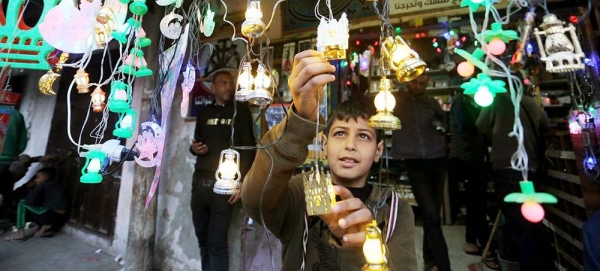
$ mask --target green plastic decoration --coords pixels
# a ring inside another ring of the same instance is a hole
[[[121,81],[113,81],[111,84],[111,89],[110,94],[108,100],[108,107],[111,112],[117,113],[121,113],[125,112],[131,108],[130,104],[131,100],[131,87]]]
[[[129,34],[132,29],[136,29],[140,27],[141,26],[141,22],[136,20],[132,18],[130,18],[126,21],[127,26],[123,32],[119,31],[117,31],[111,32],[111,36],[118,41],[123,44],[126,44],[128,39],[127,35]]]
[[[145,0],[134,0],[129,6],[129,8],[132,13],[136,15],[140,15],[140,16],[144,15],[148,12],[148,8],[146,4],[145,5]]]
[[[519,182],[521,190],[521,193],[511,193],[504,197],[504,201],[507,202],[522,203],[526,202],[549,203],[557,203],[557,198],[549,193],[539,192],[535,192],[533,182],[527,181],[521,181]]]
[[[463,94],[468,95],[474,95],[475,102],[484,107],[489,106],[492,102],[497,93],[504,93],[508,91],[505,88],[505,82],[497,80],[493,80],[487,75],[483,73],[479,73],[476,78],[472,78],[469,82],[463,83],[460,87],[464,89]]]
[[[101,183],[103,178],[100,172],[103,163],[107,156],[107,154],[101,151],[97,150],[92,150],[87,153],[86,158],[86,162],[81,171],[82,175],[79,182],[83,183],[94,184]]]
[[[515,40],[519,39],[518,34],[516,31],[510,30],[503,30],[502,27],[502,23],[496,22],[491,24],[491,29],[489,30],[484,31],[483,35],[484,41],[489,42],[497,38],[501,39],[503,42],[507,43],[511,40]]]
[[[459,55],[471,63],[476,66],[484,73],[488,73],[489,71],[489,67],[483,62],[481,60],[485,53],[484,51],[478,48],[475,49],[472,54],[470,54],[466,51],[461,49],[456,48],[455,53]]]
[[[116,124],[116,129],[112,131],[114,136],[122,138],[131,138],[136,127],[137,113],[134,109],[129,109],[124,113],[120,114],[120,118]]]
[[[478,11],[476,10],[480,7],[479,6],[487,4],[491,0],[462,0],[460,7],[466,7],[468,6],[470,11],[473,12]]]
[[[37,25],[31,27],[25,24],[20,14],[25,0],[12,0],[10,1],[0,1],[0,68],[9,65],[13,68],[44,70],[50,70],[50,65],[47,61],[48,54],[55,49],[42,39]],[[43,0],[43,8],[40,16],[37,22],[42,22],[50,9],[56,6],[59,0]],[[6,9],[6,14],[4,14],[3,2],[8,2]]]

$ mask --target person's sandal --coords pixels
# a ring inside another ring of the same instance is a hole
[[[27,238],[24,234],[24,231],[21,236],[18,236],[18,232],[15,232],[11,234],[10,235],[5,237],[4,240],[8,242],[16,241],[20,241],[21,242],[27,240]]]
[[[487,268],[494,270],[501,270],[497,257],[491,255],[494,255],[492,254],[488,254],[488,258],[487,256],[484,263]]]

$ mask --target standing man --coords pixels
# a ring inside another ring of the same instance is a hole
[[[434,99],[425,95],[425,90],[428,84],[429,76],[424,73],[408,83],[407,91],[399,90],[398,95],[398,104],[395,108],[395,115],[399,117],[402,123],[402,129],[394,131],[392,144],[393,150],[392,158],[404,160],[408,171],[408,176],[416,201],[422,212],[424,221],[423,254],[426,270],[435,270],[446,271],[451,270],[446,242],[443,235],[441,224],[440,210],[443,199],[443,192],[445,177],[445,160],[446,152],[443,134],[446,114]]]
[[[232,122],[234,126],[234,136],[233,145],[238,146],[255,146],[252,117],[247,104],[236,103],[237,112],[234,120],[234,90],[236,83],[232,75],[228,71],[218,70],[213,74],[210,90],[214,95],[214,103],[203,108],[198,112],[193,142],[190,148],[190,152],[197,156],[195,171],[193,176],[191,205],[194,226],[200,249],[202,267],[202,271],[229,271],[228,242],[227,231],[235,204],[240,198],[240,194],[226,195],[220,195],[213,192],[213,187],[215,183],[215,173],[218,168],[221,151],[230,148],[231,128]],[[241,151],[240,167],[242,175],[245,175],[253,161],[254,151]]]

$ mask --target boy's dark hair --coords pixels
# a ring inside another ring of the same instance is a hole
[[[327,122],[326,127],[323,132],[327,137],[331,128],[331,127],[336,120],[347,121],[351,119],[356,121],[360,118],[365,119],[363,120],[368,121],[371,116],[375,115],[376,111],[372,99],[367,99],[363,101],[357,100],[348,100],[343,102],[336,107],[330,114]],[[381,130],[375,130],[376,138],[376,142],[379,143],[383,139]]]
[[[48,177],[47,181],[54,181],[57,176],[57,171],[56,169],[51,167],[46,167],[48,168],[43,168],[38,171],[38,173],[42,173],[46,175]]]

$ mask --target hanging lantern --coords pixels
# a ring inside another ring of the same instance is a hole
[[[88,73],[86,73],[83,69],[79,69],[74,76],[76,87],[77,85],[78,93],[82,94],[85,93],[89,93],[89,78]]]
[[[379,88],[379,92],[374,100],[375,106],[377,109],[377,114],[373,116],[369,119],[369,126],[376,129],[386,129],[397,130],[401,128],[401,123],[399,119],[392,114],[396,103],[395,99],[391,92],[392,82],[388,78],[383,78],[380,83]]]
[[[100,24],[95,24],[94,27],[94,36],[96,43],[96,47],[99,49],[104,49],[106,46],[108,34],[109,35],[110,31]]]
[[[426,63],[421,60],[416,52],[410,48],[400,36],[396,36],[395,38],[387,37],[383,43],[381,49],[382,54],[387,60],[387,65],[396,72],[397,79],[401,82],[408,82],[421,75],[426,70]]]
[[[134,109],[129,109],[124,113],[120,114],[120,117],[116,124],[116,128],[113,132],[114,136],[122,138],[131,138],[135,129],[135,126],[137,118],[137,113]]]
[[[242,33],[245,37],[250,38],[257,38],[263,35],[266,27],[265,23],[262,20],[263,15],[261,9],[259,0],[252,0],[248,5],[245,15],[246,20],[242,24]]]
[[[367,263],[363,266],[362,271],[388,271],[390,270],[387,264],[386,249],[385,245],[383,244],[381,230],[378,228],[376,219],[374,220],[366,226],[366,238],[365,242],[363,246],[363,251]]]
[[[99,87],[97,87],[91,94],[91,99],[93,112],[94,112],[98,113],[103,111],[104,110],[105,102],[105,92]]]
[[[271,84],[271,80],[267,70],[266,70],[262,64],[258,64],[257,73],[254,79],[254,90],[249,92],[248,98],[248,102],[253,104],[262,106],[263,105],[269,105],[272,101],[271,94],[268,89]]]
[[[136,39],[135,44],[136,46],[141,48],[149,46],[151,43],[151,39],[150,39],[146,37],[146,33],[143,27],[139,27],[137,32],[136,33]]]
[[[517,45],[517,49],[513,55],[510,62],[510,66],[513,70],[517,71],[522,69],[525,65],[525,61],[523,52],[525,51],[528,44],[529,40],[530,33],[534,23],[536,14],[533,12],[527,12],[525,15],[524,24],[522,30],[522,34],[519,41]]]
[[[533,182],[527,181],[519,181],[521,193],[511,193],[507,195],[504,199],[505,202],[523,203],[521,207],[521,211],[524,217],[529,221],[535,223],[540,222],[544,217],[544,210],[539,203],[557,203],[557,198],[549,193],[535,192]]]
[[[254,78],[251,73],[252,66],[250,62],[244,62],[242,65],[242,72],[239,74],[237,84],[238,82],[239,90],[236,91],[235,96],[236,101],[244,102],[248,100],[251,89],[250,89],[254,82]]]
[[[56,94],[53,89],[53,85],[55,81],[60,75],[56,73],[54,73],[51,68],[48,72],[39,79],[38,86],[40,92],[46,95],[54,95]]]
[[[55,65],[55,69],[58,73],[59,72],[61,71],[63,67],[62,64],[65,64],[68,59],[69,55],[70,54],[66,52],[62,52],[60,55],[58,63]]]
[[[543,23],[539,26],[545,31],[540,31],[535,27],[534,34],[539,45],[540,59],[546,63],[546,71],[553,73],[561,73],[582,70],[586,67],[583,61],[585,57],[580,45],[573,25],[569,23],[567,28],[563,28],[564,23],[558,20],[555,14],[548,14],[543,17]],[[541,35],[546,36],[545,44],[542,42]],[[570,39],[566,36],[566,32],[570,33]]]
[[[113,81],[111,85],[111,89],[110,94],[108,100],[108,107],[111,112],[117,113],[121,113],[125,112],[131,108],[130,104],[131,100],[131,90],[130,86],[120,81]]]
[[[102,170],[102,165],[107,156],[104,152],[97,150],[93,150],[88,152],[86,156],[86,162],[84,166],[81,171],[82,175],[80,178],[80,183],[85,183],[92,184],[101,183],[102,179],[102,175],[100,173],[101,168]]]
[[[333,60],[346,59],[346,50],[348,49],[349,31],[349,24],[346,13],[343,12],[338,22],[336,19],[326,20],[325,17],[321,17],[317,32],[317,44],[316,42],[317,51],[321,52],[326,60]]]
[[[229,195],[239,193],[241,176],[241,173],[239,169],[240,160],[240,156],[238,152],[232,149],[226,149],[221,152],[218,169],[215,174],[216,182],[212,191],[218,194]]]
[[[127,26],[125,27],[124,31],[115,31],[111,32],[111,36],[118,41],[123,44],[126,44],[128,40],[128,35],[132,30],[137,29],[141,26],[141,22],[136,20],[132,18],[129,18],[126,23]]]

